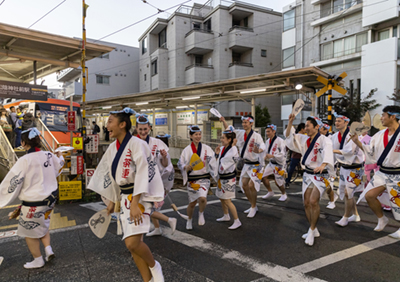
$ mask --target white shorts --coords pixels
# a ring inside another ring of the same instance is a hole
[[[19,220],[17,233],[20,237],[37,238],[41,238],[45,236],[49,230],[50,222],[50,215],[54,207],[53,203],[52,207],[44,206],[30,207],[26,206],[22,206],[21,209]]]
[[[150,216],[152,207],[152,203],[140,201],[138,203],[144,207],[143,217],[142,215],[143,222],[137,226],[133,221],[130,220],[130,206],[131,202],[128,199],[129,194],[121,194],[121,205],[120,220],[122,225],[123,235],[122,240],[130,236],[140,234],[148,233],[150,229]]]
[[[285,180],[284,176],[285,170],[280,165],[276,164],[269,163],[265,168],[264,171],[262,178],[267,177],[271,175],[273,175],[278,186],[282,186],[285,184]]]

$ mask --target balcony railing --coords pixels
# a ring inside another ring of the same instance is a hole
[[[362,0],[354,0],[352,1],[345,1],[344,4],[338,5],[330,5],[330,7],[328,8],[321,6],[320,16],[321,18],[326,17],[332,14],[343,11],[363,2]],[[331,1],[328,2],[331,3]]]
[[[199,28],[194,28],[191,30],[187,33],[186,33],[185,37],[189,36],[191,33],[196,32],[200,32],[213,34],[213,31],[211,30]]]
[[[253,67],[253,64],[251,63],[235,62],[233,62],[229,64],[229,67],[235,66],[235,65],[239,66],[252,67]]]
[[[191,65],[186,67],[185,70],[186,71],[192,68],[197,67],[206,68],[213,69],[213,65],[196,64],[195,64],[193,64]]]
[[[236,29],[239,30],[243,31],[254,32],[253,28],[242,26],[241,26],[236,25],[232,26],[229,30],[230,33],[231,31]]]

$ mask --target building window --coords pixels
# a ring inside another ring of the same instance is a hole
[[[321,9],[320,10],[320,17],[322,18],[338,12],[340,12],[362,2],[362,0],[330,0],[328,1],[320,4]]]
[[[295,59],[294,57],[295,47],[293,47],[283,50],[283,60],[282,67],[285,68],[291,67],[295,65]]]
[[[349,55],[357,52],[361,52],[362,46],[368,43],[367,33],[362,33],[360,34],[354,35],[336,40],[325,44],[321,45],[321,60],[326,60],[343,56],[344,55]]]
[[[144,74],[144,81],[148,80],[147,79],[147,74]]]
[[[166,48],[167,46],[167,37],[166,28],[164,29],[158,34],[159,40],[159,47],[162,48]]]
[[[142,47],[142,54],[146,53],[147,51],[147,37],[145,37],[142,41],[141,45]]]
[[[384,40],[389,38],[390,36],[390,29],[385,29],[387,30],[379,31],[378,34],[378,41]]]
[[[263,49],[261,49],[261,57],[267,57],[267,50]]]
[[[204,22],[204,30],[208,32],[211,32],[212,31],[211,18],[210,19]]]
[[[291,9],[293,10],[288,11],[283,14],[283,25],[284,23],[283,31],[285,31],[291,29],[295,27],[295,9]]]
[[[109,59],[109,53],[105,54],[102,55],[98,57],[100,58],[103,59]]]
[[[110,78],[109,76],[101,75],[96,75],[96,83],[99,84],[109,85],[110,83]]]
[[[154,60],[151,64],[151,74],[152,76],[158,74],[157,60]]]
[[[244,27],[248,27],[248,17],[245,17],[243,20],[243,25]]]
[[[394,27],[393,25],[393,33],[392,37],[398,37],[398,29],[396,24]]]
[[[195,55],[195,64],[197,65],[201,65],[203,62],[203,55]]]
[[[201,23],[199,22],[195,22],[191,23],[193,24],[193,29],[196,30],[200,30],[201,28]]]
[[[321,60],[325,60],[330,59],[333,57],[333,46],[332,42],[329,43],[321,45]]]

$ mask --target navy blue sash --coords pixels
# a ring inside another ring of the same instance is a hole
[[[274,143],[277,138],[277,136],[275,135],[272,140],[270,145],[269,146],[267,154],[270,154],[271,148],[272,148]]]
[[[202,145],[201,142],[199,142],[196,153],[197,153],[197,155],[201,158]],[[189,176],[192,171],[189,171],[188,173],[188,177]]]
[[[116,172],[118,165],[120,159],[125,148],[132,136],[129,132],[127,132],[122,143],[119,148],[116,155],[113,160],[111,169],[112,175],[115,181],[116,181]]]
[[[341,140],[340,145],[340,150],[343,149],[345,142],[347,136],[349,132],[349,128],[347,128],[344,133]]]
[[[307,150],[303,157],[302,161],[302,165],[305,166],[305,162],[311,152],[312,151],[317,139],[320,137],[320,133],[318,132],[310,144],[310,145]]]
[[[148,134],[145,140],[147,144],[149,144],[150,136]]]
[[[219,165],[221,163],[221,159],[224,158],[224,157],[229,150],[231,149],[231,145],[230,145],[226,147],[224,151],[220,156],[219,161]]]
[[[383,162],[389,153],[394,144],[395,140],[396,140],[398,135],[400,131],[400,126],[399,126],[389,142],[388,141],[388,145],[385,148],[385,149],[378,160],[377,164],[378,166],[382,166]],[[389,130],[388,128],[387,130]]]
[[[251,130],[248,136],[247,137],[247,138],[241,152],[241,158],[243,159],[245,151],[247,147],[248,143],[252,136],[253,132],[253,130]]]

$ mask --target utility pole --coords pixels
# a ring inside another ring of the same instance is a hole
[[[82,0],[82,9],[83,7],[82,14],[82,54],[81,58],[82,78],[82,124],[83,156],[83,164],[84,176],[86,172],[86,164],[87,162],[85,146],[86,148],[86,103],[85,105],[86,99],[86,90],[87,92],[86,85],[87,76],[86,63],[86,29],[85,25],[86,15],[87,8],[90,6],[86,5],[85,0]],[[84,182],[84,177],[82,177],[82,185]]]

